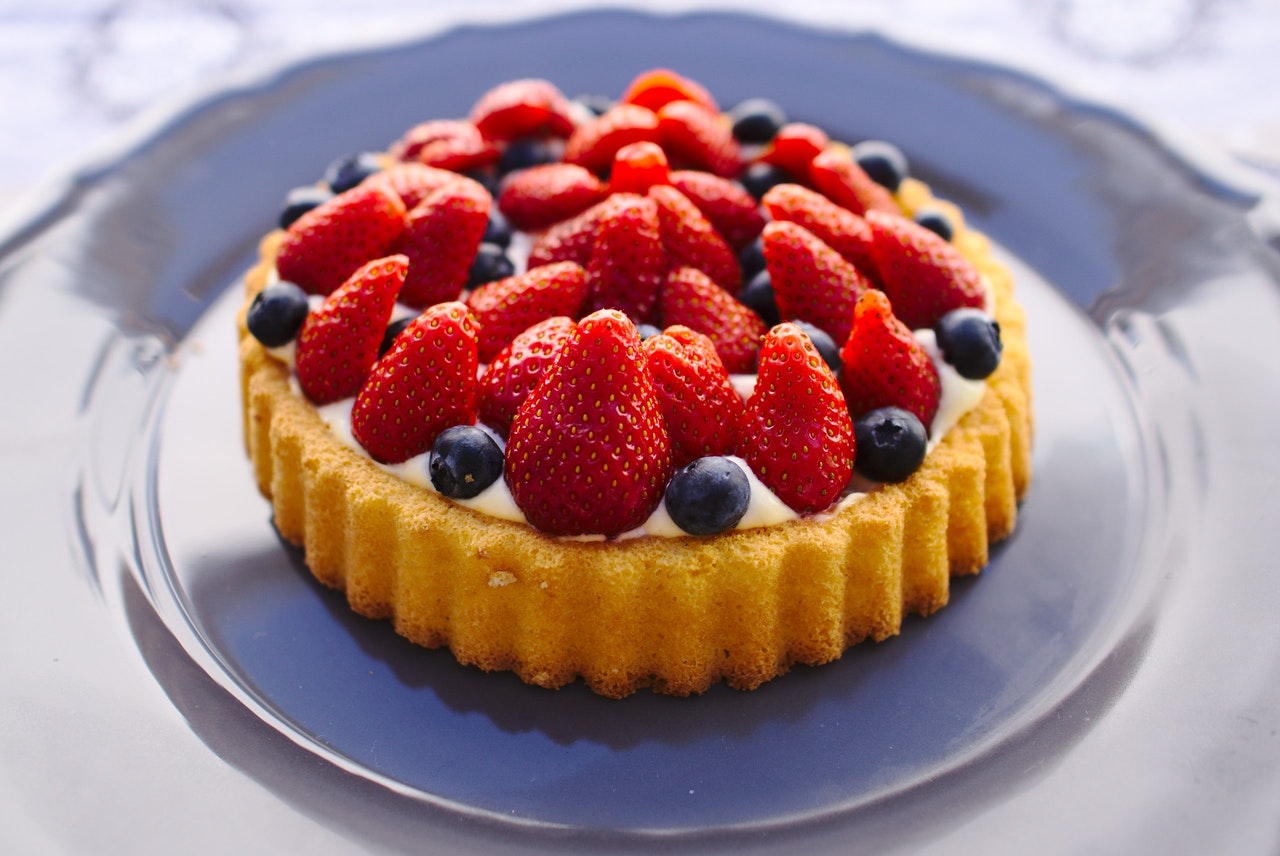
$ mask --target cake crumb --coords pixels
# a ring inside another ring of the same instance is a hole
[[[495,571],[490,575],[488,583],[489,587],[502,587],[514,583],[518,580],[515,575],[507,571]]]

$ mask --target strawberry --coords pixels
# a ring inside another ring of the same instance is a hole
[[[826,133],[817,127],[804,123],[791,122],[780,128],[772,141],[760,156],[759,160],[781,168],[801,183],[808,183],[810,162],[829,145],[830,140]]]
[[[717,114],[691,101],[669,102],[657,112],[661,140],[672,161],[685,163],[723,177],[736,175],[742,169],[742,156],[737,142],[728,123]]]
[[[520,333],[534,324],[550,317],[559,315],[578,316],[587,292],[587,275],[582,267],[572,262],[563,262],[530,269],[523,273],[480,286],[467,296],[466,302],[480,325],[479,344],[479,359],[487,363]]]
[[[714,114],[718,114],[720,110],[712,95],[702,86],[694,81],[668,69],[659,68],[642,73],[633,80],[619,100],[623,103],[637,104],[656,112],[672,101],[685,100],[693,102]]]
[[[527,263],[530,268],[562,261],[572,261],[584,266],[589,262],[599,219],[605,211],[615,206],[621,197],[610,197],[574,217],[556,224],[535,238],[530,250]]]
[[[577,164],[597,174],[602,174],[612,163],[617,150],[631,143],[645,141],[656,142],[660,140],[657,115],[652,111],[636,104],[617,104],[602,115],[577,127],[567,141],[563,158],[565,162]]]
[[[587,265],[588,295],[583,311],[588,312],[609,308],[619,309],[637,321],[647,320],[657,301],[667,266],[666,254],[662,245],[657,205],[652,199],[628,194],[617,194],[610,198],[617,201],[602,213],[598,222],[590,259]]]
[[[785,321],[766,334],[760,353],[758,380],[747,404],[738,451],[759,479],[787,505],[799,513],[823,511],[837,499],[852,476],[855,446],[852,422],[837,380],[808,337],[798,326]]]
[[[289,228],[279,248],[276,263],[280,279],[292,282],[312,294],[327,295],[343,283],[356,269],[369,260],[385,255],[405,228],[405,207],[398,195],[382,187],[362,184],[334,197],[298,218]]]
[[[475,422],[477,398],[477,331],[475,321],[462,303],[449,302],[434,305],[410,323],[375,366],[356,398],[350,418],[353,436],[375,460],[384,463],[398,463],[429,450],[439,434],[448,427]]]
[[[764,225],[764,219],[754,198],[738,183],[706,172],[693,170],[677,170],[670,173],[670,183],[694,203],[712,225],[736,251],[740,251],[759,235]]]
[[[531,326],[519,334],[492,359],[479,382],[479,419],[504,437],[508,435],[513,420],[520,406],[537,385],[546,370],[576,327],[572,319],[565,316],[554,316]]]
[[[927,430],[937,410],[941,389],[937,370],[923,348],[903,323],[894,316],[888,296],[877,290],[868,290],[856,303],[853,327],[841,350],[842,364],[840,381],[851,413],[855,419],[879,407],[896,406],[914,413]]]
[[[618,150],[615,156],[609,179],[609,190],[613,193],[628,193],[645,194],[651,186],[669,184],[669,168],[666,156],[661,147],[655,143],[645,141],[630,144]]]
[[[528,231],[539,231],[580,213],[603,199],[607,193],[603,184],[594,174],[580,166],[564,163],[549,163],[523,169],[511,174],[503,183],[497,204],[504,215],[516,228]]]
[[[786,183],[774,186],[761,199],[765,209],[773,220],[793,222],[805,228],[851,263],[872,283],[878,282],[872,248],[872,232],[865,220],[819,193],[795,184]]]
[[[568,101],[558,88],[548,81],[540,79],[521,79],[500,84],[484,94],[473,107],[470,118],[485,139],[509,141],[523,136],[546,133],[559,137],[568,137],[575,128]]]
[[[433,192],[462,178],[459,174],[451,171],[428,166],[418,162],[398,162],[366,179],[365,184],[382,186],[395,192],[403,201],[406,209],[411,211]]]
[[[707,337],[686,327],[672,326],[661,334],[645,340],[643,344],[654,386],[673,448],[674,466],[680,468],[702,456],[728,454],[733,450],[744,412],[743,402],[730,383],[728,375],[711,342]]]
[[[414,126],[399,140],[391,146],[389,153],[397,159],[404,161],[416,161],[431,166],[460,172],[489,165],[497,161],[500,154],[498,146],[484,137],[472,122],[460,120],[433,120]]]
[[[780,317],[785,320],[796,319],[814,324],[830,334],[835,342],[844,342],[852,324],[854,303],[871,286],[857,269],[810,232],[795,223],[777,220],[768,224],[762,235],[763,249]]]
[[[760,340],[765,332],[765,324],[758,316],[696,268],[682,267],[671,270],[662,289],[658,314],[665,326],[682,325],[704,334],[711,340],[727,371],[734,373],[749,373],[753,371]]]
[[[648,190],[648,197],[656,201],[662,242],[672,267],[688,266],[700,269],[723,288],[736,292],[741,284],[741,270],[735,253],[690,200],[672,186],[654,186]]]
[[[369,262],[354,272],[348,280],[326,297],[323,303],[305,318],[297,339],[295,368],[300,386],[309,399],[319,406],[356,395],[378,358],[380,346],[398,294],[405,280],[409,259],[399,254]]]
[[[836,203],[859,215],[873,210],[896,214],[901,211],[889,191],[869,177],[847,152],[827,150],[814,157],[809,165],[808,173],[811,183],[822,193]]]
[[[516,503],[534,527],[558,535],[602,534],[616,535],[641,525],[658,505],[672,470],[672,450],[636,327],[620,311],[604,310],[585,317],[564,343],[560,353],[516,413],[509,435],[504,475]]]
[[[401,297],[402,302],[417,308],[458,298],[468,279],[468,274],[488,222],[491,197],[477,182],[459,176],[457,180],[434,191],[409,214],[407,226],[394,248],[409,257],[410,269]]]
[[[984,307],[985,291],[980,273],[954,246],[931,231],[903,217],[874,211],[867,214],[867,221],[873,233],[873,251],[883,289],[893,304],[895,313],[911,329],[935,326],[939,319],[949,311],[963,307]]]

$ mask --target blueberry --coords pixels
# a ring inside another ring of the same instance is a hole
[[[609,96],[593,94],[580,95],[573,99],[576,103],[580,104],[593,114],[597,116],[602,115],[614,106],[613,100]]]
[[[512,141],[501,154],[498,164],[499,172],[504,174],[538,165],[556,162],[560,159],[561,149],[557,142],[535,137],[523,137]]]
[[[954,228],[949,218],[941,210],[934,208],[922,208],[916,212],[913,219],[918,224],[938,235],[948,242],[952,240],[954,233]]]
[[[246,321],[250,333],[265,347],[272,348],[284,345],[295,339],[309,311],[309,301],[306,293],[295,284],[285,281],[278,281],[268,286],[256,295],[248,311]]]
[[[643,341],[661,334],[662,330],[653,325],[643,323],[636,326],[637,332],[641,340]]]
[[[712,535],[733,527],[739,522],[747,510],[750,498],[750,484],[743,470],[728,457],[714,456],[700,458],[675,472],[667,486],[665,501],[668,514],[683,531],[695,535]]]
[[[743,282],[748,282],[760,272],[766,268],[766,262],[763,252],[763,241],[758,237],[739,252],[739,262],[742,273]]]
[[[786,115],[775,102],[763,98],[751,98],[739,104],[729,111],[728,115],[732,123],[732,132],[734,137],[743,143],[766,143],[773,139],[777,132],[787,121]]]
[[[460,425],[446,429],[438,436],[431,449],[428,466],[431,482],[442,495],[456,499],[465,499],[474,497],[497,481],[503,471],[503,452],[491,436],[476,426]]]
[[[377,154],[369,152],[360,152],[347,155],[331,163],[324,174],[324,180],[334,193],[341,193],[358,185],[365,179],[383,168]]]
[[[904,481],[915,472],[923,461],[927,450],[927,435],[924,426],[913,413],[897,407],[883,407],[865,414],[854,421],[855,443],[855,470],[864,477],[877,482],[894,483]]]
[[[491,167],[468,170],[462,173],[464,176],[473,180],[480,184],[492,197],[496,199],[500,192],[500,179],[495,170]]]
[[[999,323],[982,311],[974,308],[961,308],[949,312],[940,319],[935,329],[938,345],[946,361],[953,366],[962,377],[973,380],[981,380],[992,374],[999,365],[1002,351]]]
[[[481,243],[470,269],[467,288],[472,289],[484,284],[506,278],[514,275],[515,269],[514,264],[506,254],[504,248],[496,244],[490,243]]]
[[[770,274],[767,269],[759,272],[753,277],[748,282],[737,295],[738,300],[759,315],[767,327],[772,327],[780,322],[780,318],[773,291]]]
[[[408,316],[392,322],[387,327],[379,348],[379,357],[385,355],[390,349],[394,343],[395,339],[415,320],[415,316]]]
[[[839,347],[830,334],[812,324],[802,321],[795,321],[796,325],[807,334],[821,357],[832,370],[838,374],[842,364]]]
[[[757,200],[761,199],[769,189],[779,184],[792,182],[793,178],[784,170],[772,164],[758,162],[750,165],[738,176],[738,180],[747,191]]]
[[[312,185],[294,188],[286,195],[279,219],[279,228],[286,229],[301,216],[332,198],[333,193],[326,188]]]
[[[508,247],[512,238],[512,229],[506,218],[496,206],[491,206],[489,217],[482,241],[486,243],[494,244],[504,248]]]
[[[855,160],[872,179],[895,193],[903,180],[910,174],[907,160],[899,148],[888,142],[872,140],[858,143],[852,147],[852,153]]]

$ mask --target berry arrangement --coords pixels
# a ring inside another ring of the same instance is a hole
[[[739,461],[786,505],[802,515],[827,510],[846,492],[854,472],[875,482],[903,482],[921,465],[940,395],[939,371],[911,330],[932,327],[943,358],[963,377],[978,381],[994,372],[1002,353],[998,324],[982,310],[987,296],[978,272],[949,242],[954,227],[940,211],[904,216],[893,194],[908,173],[907,159],[892,145],[872,140],[846,147],[813,125],[789,121],[777,104],[754,98],[724,112],[701,85],[669,70],[640,74],[615,103],[596,97],[570,100],[546,80],[504,82],[480,97],[467,118],[415,125],[384,154],[356,153],[333,163],[321,184],[289,192],[281,213],[276,281],[258,293],[247,314],[248,331],[267,348],[296,342],[295,370],[302,392],[317,406],[353,397],[352,434],[374,460],[392,465],[426,453],[430,479],[443,496],[467,500],[502,479],[531,525],[551,535],[614,535],[637,528],[664,502],[672,521],[690,535],[713,535],[735,526],[747,510],[751,484]],[[756,375],[750,397],[740,397],[730,375]],[[517,232],[528,249],[524,259],[514,251]],[[396,319],[398,303],[417,315]]]

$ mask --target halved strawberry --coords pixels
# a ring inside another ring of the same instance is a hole
[[[657,396],[672,443],[675,467],[679,468],[702,456],[728,454],[733,451],[744,412],[743,402],[731,384],[728,375],[709,338],[686,327],[672,325],[661,334],[645,340],[643,345]]]
[[[470,118],[484,137],[490,140],[512,140],[522,136],[545,133],[560,137],[568,137],[574,128],[569,102],[555,85],[544,79],[521,79],[500,84],[482,95],[472,109]]]
[[[434,191],[409,214],[407,226],[394,248],[408,257],[410,264],[409,272],[401,297],[402,302],[415,307],[423,307],[458,298],[467,282],[469,271],[487,226],[491,201],[489,194],[475,181],[459,176],[456,181]]]
[[[762,203],[772,220],[793,222],[805,228],[851,263],[872,283],[878,282],[872,245],[872,232],[865,220],[819,193],[795,184],[785,183],[771,188],[762,199]]]
[[[615,310],[605,310],[585,317],[563,345],[559,355],[518,410],[509,432],[504,475],[516,503],[535,527],[552,535],[597,534],[616,535],[641,525],[657,506],[673,468],[671,447],[638,334],[630,320]]]
[[[871,285],[855,267],[806,229],[792,222],[774,221],[765,227],[762,237],[764,255],[780,317],[785,320],[795,319],[808,322],[824,330],[838,343],[846,339],[852,325],[854,304]]]
[[[675,267],[687,266],[701,270],[724,289],[736,292],[741,284],[741,270],[735,253],[690,200],[673,187],[658,185],[650,188],[647,195],[656,202],[663,247],[666,251],[669,265]]]
[[[609,178],[609,191],[613,193],[628,193],[645,194],[651,186],[669,184],[669,167],[665,153],[658,144],[648,141],[629,144],[617,151]]]
[[[814,157],[809,166],[808,172],[810,180],[817,189],[831,200],[857,214],[862,215],[869,211],[881,211],[896,214],[901,211],[889,191],[869,177],[846,151],[827,150]]]
[[[348,280],[326,297],[323,303],[305,318],[297,339],[295,370],[302,390],[313,403],[322,405],[355,395],[364,383],[379,354],[380,346],[398,294],[405,280],[409,260],[401,254],[371,261],[359,268]]]
[[[759,160],[780,167],[799,182],[807,183],[809,179],[809,167],[814,158],[824,151],[830,142],[828,135],[821,129],[807,123],[791,122],[780,128],[772,141],[760,155]]]
[[[475,422],[477,397],[476,323],[464,305],[456,301],[433,305],[411,322],[375,366],[356,398],[350,419],[353,436],[375,460],[385,463],[398,463],[429,450],[439,434],[448,427]]]
[[[565,162],[577,164],[597,174],[603,174],[612,163],[616,152],[626,145],[642,141],[659,142],[658,116],[649,109],[632,104],[618,104],[602,115],[577,127],[567,141],[563,158]]]
[[[895,316],[888,297],[878,290],[869,290],[857,301],[852,330],[841,351],[842,365],[840,380],[850,412],[855,419],[879,407],[896,406],[914,413],[928,430],[937,410],[941,389],[937,369],[910,330]]]
[[[855,446],[851,417],[836,379],[807,336],[798,326],[784,321],[766,335],[760,353],[758,380],[747,405],[738,451],[759,479],[787,505],[800,513],[824,511],[838,498],[852,476]]]
[[[681,267],[670,271],[663,286],[657,315],[664,326],[681,325],[704,334],[711,340],[727,371],[734,373],[749,373],[753,371],[760,341],[765,332],[764,322],[750,309],[742,304],[697,268]]]
[[[628,194],[616,194],[610,198],[615,204],[602,212],[598,221],[590,259],[587,265],[588,294],[583,311],[590,312],[609,308],[620,309],[638,323],[648,320],[657,301],[667,267],[667,256],[662,244],[657,205],[652,199]]]
[[[610,197],[574,217],[556,224],[534,239],[527,261],[529,268],[564,261],[572,261],[584,266],[589,262],[598,222],[604,211],[614,203],[615,197]]]
[[[892,302],[895,314],[912,329],[935,326],[939,319],[949,311],[963,307],[982,308],[985,304],[985,293],[980,272],[954,246],[933,232],[903,217],[874,211],[867,214],[867,221],[873,233],[873,251],[883,290]]]
[[[580,213],[603,199],[607,192],[600,179],[583,167],[566,163],[551,163],[538,165],[512,173],[503,183],[498,199],[498,205],[504,215],[516,228],[528,231],[539,231]]]
[[[406,210],[411,211],[433,192],[462,178],[459,174],[452,171],[429,166],[415,161],[395,163],[365,180],[364,184],[382,186],[395,192],[404,203]]]
[[[723,178],[735,175],[742,169],[742,158],[739,146],[728,123],[717,114],[691,101],[672,101],[661,108],[657,113],[662,144],[671,161],[706,170]]]
[[[755,199],[737,182],[697,170],[678,170],[670,172],[670,183],[693,202],[713,226],[736,251],[740,251],[759,235],[764,225],[764,218]]]
[[[461,120],[433,120],[415,125],[399,140],[390,147],[389,152],[395,158],[405,161],[417,161],[430,166],[459,172],[489,165],[496,162],[501,154],[498,146],[484,137],[472,122]]]
[[[565,342],[576,328],[575,322],[568,316],[555,316],[534,324],[519,334],[492,359],[479,381],[479,394],[478,413],[480,420],[504,437],[508,435],[513,420],[520,406],[537,385]]]
[[[479,359],[484,362],[490,361],[520,333],[542,320],[559,315],[577,317],[587,294],[587,275],[582,267],[572,262],[562,262],[530,269],[523,273],[480,286],[467,296],[466,302],[480,325],[479,344]]]
[[[656,112],[672,101],[685,100],[693,102],[713,113],[719,113],[720,109],[711,94],[700,84],[669,69],[657,68],[638,75],[627,88],[619,100],[624,103],[631,103],[640,105]]]
[[[299,217],[290,227],[279,248],[275,264],[280,278],[294,283],[310,294],[327,295],[343,283],[362,264],[386,254],[405,228],[405,207],[399,196],[384,187],[362,184],[331,199]]]

